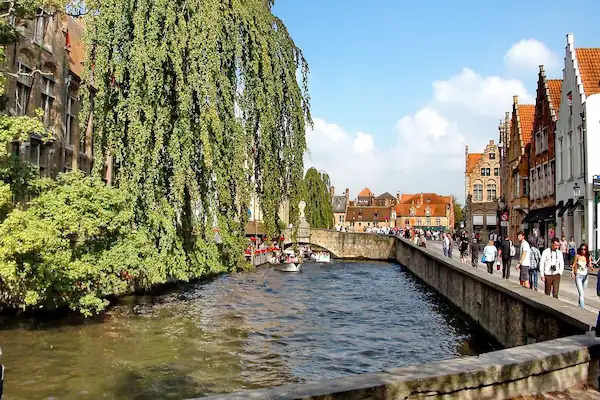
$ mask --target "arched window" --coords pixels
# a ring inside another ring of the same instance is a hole
[[[29,99],[31,95],[31,89],[33,84],[32,65],[30,52],[25,51],[21,51],[17,58],[17,75],[18,73],[15,95],[14,111],[18,115],[26,115],[29,107]]]

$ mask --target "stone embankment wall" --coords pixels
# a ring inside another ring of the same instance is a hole
[[[396,260],[470,317],[500,343],[507,348],[584,333],[595,327],[596,315],[590,312],[532,290],[521,287],[496,275],[491,275],[484,271],[442,256],[438,253],[418,247],[399,238],[396,243]]]
[[[590,312],[514,284],[414,245],[404,240],[391,237],[320,230],[311,230],[311,242],[326,248],[338,257],[373,259],[377,260],[394,259],[438,292],[476,322],[507,349],[478,356],[418,365],[368,374],[361,374],[337,379],[208,397],[202,400],[251,400],[266,399],[291,400],[388,400],[437,398],[450,399],[509,399],[517,396],[541,392],[560,391],[582,384],[599,387],[600,339],[590,332],[596,321],[596,316]]]

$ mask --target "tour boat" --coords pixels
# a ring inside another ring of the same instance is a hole
[[[301,269],[301,264],[289,263],[285,263],[278,266],[275,269],[282,272],[299,272]]]
[[[327,263],[331,262],[331,257],[330,253],[326,252],[320,252],[316,253],[311,254],[311,260],[318,263]]]

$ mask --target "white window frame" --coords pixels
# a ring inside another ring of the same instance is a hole
[[[574,167],[575,163],[574,158],[573,135],[573,134],[571,130],[567,135],[568,155],[568,179],[572,179],[574,176]]]
[[[559,151],[559,155],[558,164],[556,169],[558,176],[557,175],[557,179],[558,183],[563,181],[564,173],[564,154],[563,143],[563,139],[562,137],[558,139]]]
[[[51,114],[53,103],[55,99],[54,94],[55,80],[50,76],[42,76],[41,82],[42,86],[41,95],[41,107],[44,112],[43,121],[45,127],[49,127],[51,124]]]
[[[17,64],[18,68],[17,73],[18,74],[16,87],[15,94],[15,111],[16,115],[22,116],[27,114],[28,102],[31,95],[33,80],[33,76],[22,75],[23,73],[28,74],[32,73],[33,70],[25,64],[19,61]]]
[[[585,171],[585,165],[584,161],[585,159],[584,154],[585,150],[584,145],[584,134],[583,127],[584,126],[580,125],[577,130],[578,130],[579,148],[578,152],[579,154],[579,175],[583,175]]]

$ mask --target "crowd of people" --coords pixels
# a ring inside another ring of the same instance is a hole
[[[479,239],[476,234],[470,236],[464,231],[460,236],[458,247],[460,251],[460,258],[462,263],[469,263],[468,254],[471,254],[470,264],[477,269],[480,260],[485,264],[488,273],[494,274],[494,268],[501,273],[503,279],[510,279],[512,264],[516,261],[515,268],[519,275],[519,282],[521,286],[534,290],[538,290],[538,282],[542,282],[545,294],[558,298],[561,280],[567,266],[571,266],[570,275],[576,286],[579,297],[579,306],[584,309],[585,303],[585,290],[587,286],[589,273],[594,271],[598,260],[593,260],[587,244],[583,243],[577,248],[573,238],[568,242],[565,237],[559,238],[551,238],[547,246],[544,239],[534,234],[527,238],[524,232],[519,232],[517,236],[518,242],[518,254],[517,248],[507,235],[503,237],[492,232],[489,240],[483,248],[479,245]],[[445,237],[443,246],[445,255],[451,257],[452,237]]]

